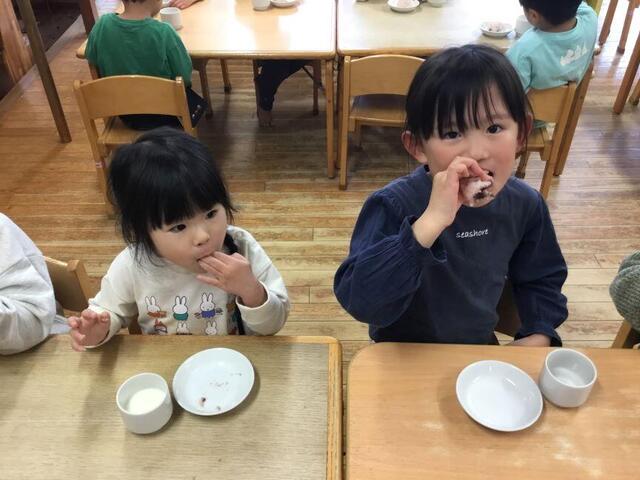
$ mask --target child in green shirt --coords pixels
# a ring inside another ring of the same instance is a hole
[[[204,100],[191,90],[192,62],[182,41],[171,25],[153,19],[162,6],[162,0],[123,0],[124,12],[119,15],[113,13],[102,16],[94,26],[89,36],[86,49],[86,58],[92,66],[96,67],[101,77],[135,74],[160,77],[173,80],[178,76],[182,77],[187,92],[193,125],[199,119],[206,106]],[[181,127],[176,117],[161,115],[127,115],[120,118],[131,128],[145,130],[164,125]]]

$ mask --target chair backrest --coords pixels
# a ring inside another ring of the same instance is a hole
[[[634,330],[631,326],[627,321],[623,321],[617,334],[612,344],[611,348],[631,348],[635,345],[640,343],[640,332]]]
[[[84,310],[88,305],[89,298],[93,297],[95,293],[83,264],[80,260],[72,260],[68,262],[64,262],[47,257],[45,257],[47,267],[53,286],[55,299],[61,304],[64,309],[78,312]]]
[[[346,75],[348,79],[350,96],[373,94],[385,94],[406,95],[411,82],[424,59],[416,57],[401,55],[374,55],[345,62]]]
[[[178,117],[185,131],[191,135],[195,135],[195,130],[192,125],[183,82],[179,76],[175,81],[156,77],[137,75],[124,75],[107,77],[90,81],[75,80],[74,85],[74,90],[83,120],[85,125],[90,124],[95,132],[95,120],[122,115],[137,114],[149,114],[170,115]]]
[[[509,336],[514,337],[521,326],[521,322],[513,294],[513,288],[511,283],[508,279],[504,287],[500,300],[496,309],[499,319],[494,331],[505,334]]]
[[[566,125],[576,91],[576,86],[575,82],[570,82],[566,84],[558,87],[540,90],[532,89],[527,93],[528,98],[532,106],[535,119],[550,123],[555,123],[557,127],[560,126],[564,129]]]

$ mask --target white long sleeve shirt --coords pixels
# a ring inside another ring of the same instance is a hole
[[[42,254],[26,234],[5,215],[0,214],[0,355],[12,354],[28,349],[45,339],[49,333],[56,313],[54,294],[47,268]]]
[[[248,260],[255,276],[263,285],[268,297],[263,305],[253,308],[247,307],[238,302],[234,296],[197,280],[194,273],[157,258],[151,260],[143,259],[141,265],[135,261],[133,251],[128,247],[116,257],[102,281],[100,292],[89,303],[91,309],[99,313],[105,311],[110,312],[111,324],[105,343],[122,328],[128,326],[131,319],[136,317],[144,334],[224,335],[237,333],[235,309],[239,310],[246,334],[271,335],[277,333],[285,323],[290,307],[288,296],[282,277],[260,245],[246,230],[229,225],[227,233],[233,238],[239,253]]]

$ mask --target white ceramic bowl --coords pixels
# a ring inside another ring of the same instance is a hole
[[[480,28],[483,34],[489,37],[493,37],[498,38],[505,37],[510,34],[513,30],[513,26],[510,24],[505,22],[488,21],[481,23]]]
[[[279,8],[286,8],[291,7],[297,5],[298,1],[299,0],[271,0],[271,5],[272,5]]]
[[[539,379],[540,388],[546,399],[558,406],[569,408],[582,405],[587,399],[597,378],[597,370],[593,362],[585,355],[575,350],[563,348],[559,348],[549,353],[546,358]]]
[[[494,360],[484,360],[469,365],[462,370],[457,379],[456,386],[456,392],[458,400],[465,411],[470,417],[482,425],[495,430],[507,432],[522,430],[534,424],[540,416],[543,408],[543,400],[537,385],[530,376],[520,369],[508,363]]]
[[[407,13],[415,10],[420,4],[418,0],[410,0],[406,5],[398,3],[398,0],[388,0],[387,5],[394,11],[400,13]]]
[[[154,432],[162,428],[168,421],[172,414],[173,406],[167,382],[160,375],[153,373],[141,373],[127,379],[119,388],[116,394],[116,402],[126,428],[134,433],[141,434],[146,434]]]

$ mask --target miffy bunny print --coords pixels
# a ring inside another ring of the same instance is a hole
[[[187,296],[175,296],[175,303],[173,307],[173,318],[177,321],[176,334],[179,335],[190,335],[191,333],[188,328],[187,324],[188,316],[189,318],[187,303]]]

